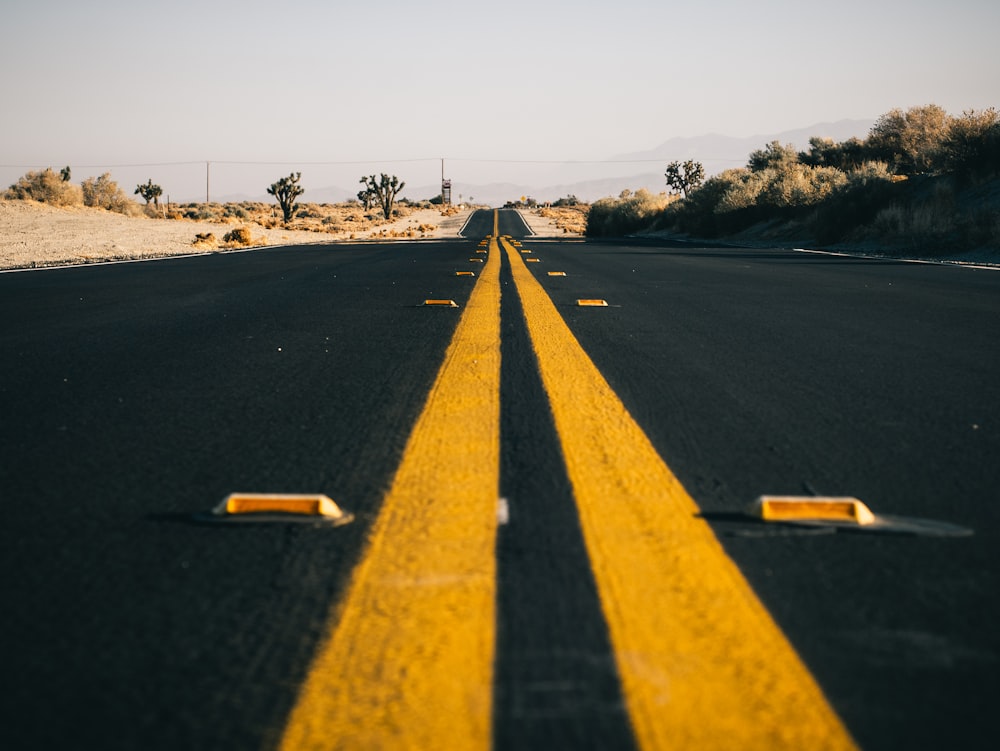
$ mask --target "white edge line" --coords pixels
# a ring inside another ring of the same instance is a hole
[[[994,265],[943,259],[938,260],[930,259],[916,259],[888,256],[877,256],[834,251],[830,251],[802,248],[792,248],[794,252],[806,253],[842,257],[863,260],[895,261],[905,263],[945,266],[952,266],[962,268],[995,271],[1000,271],[1000,265]]]
[[[465,222],[462,226],[458,231],[458,235],[460,239],[467,239],[462,236],[467,226],[473,217],[478,211],[474,210],[469,213]]]
[[[145,263],[187,258],[214,256],[245,253],[271,249],[276,249],[309,245],[317,245],[330,244],[326,242],[318,241],[313,243],[289,243],[277,245],[264,245],[245,248],[212,251],[171,254],[146,258],[112,259],[89,262],[61,264],[57,263],[51,265],[5,269],[0,269],[0,274],[27,272],[53,271],[63,269],[74,269],[135,263]]]
[[[530,236],[537,236],[537,233],[533,230],[528,222],[521,213],[521,209],[515,209],[516,214],[526,229]]]

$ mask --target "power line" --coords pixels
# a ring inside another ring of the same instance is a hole
[[[78,169],[95,169],[106,168],[110,169],[127,168],[150,167],[179,166],[186,166],[204,164],[204,161],[185,161],[181,162],[166,162],[152,163],[130,164],[121,164],[69,165]],[[18,165],[0,164],[0,168],[21,169],[34,169],[39,167],[39,164],[25,165]]]
[[[441,158],[412,158],[408,159],[378,159],[343,161],[297,161],[293,160],[277,161],[220,161],[212,160],[212,164],[238,165],[243,166],[279,166],[286,165],[327,166],[346,166],[372,164],[385,164],[431,162],[438,162]]]
[[[308,161],[304,160],[260,161],[209,160],[212,164],[232,166],[354,166],[358,165],[439,162],[441,157],[431,158],[375,159],[341,161]],[[663,164],[670,157],[644,159],[600,160],[531,160],[476,158],[444,158],[449,162],[499,164],[597,165],[632,164]],[[80,169],[114,169],[204,165],[206,160],[191,161],[77,165],[70,166]],[[39,164],[26,165],[0,164],[0,168],[9,169],[39,169]],[[716,161],[739,162],[745,161],[726,157],[697,157],[697,161]]]

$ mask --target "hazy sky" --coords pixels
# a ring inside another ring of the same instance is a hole
[[[80,165],[73,179],[98,171],[88,166],[190,162],[274,162],[275,179],[296,165],[308,176],[311,162],[367,161],[421,183],[440,178],[440,166],[433,161],[408,163],[399,160],[470,160],[597,160],[654,147],[670,138],[715,132],[735,136],[775,133],[824,121],[876,117],[892,108],[937,103],[953,114],[1000,105],[999,3],[995,0],[851,0],[790,3],[786,0],[509,0],[493,3],[447,0],[353,2],[226,0],[143,2],[135,0],[4,0],[0,24],[0,181],[6,187],[29,167]],[[367,165],[347,169],[355,174],[378,169]],[[489,163],[476,167],[485,177]]]

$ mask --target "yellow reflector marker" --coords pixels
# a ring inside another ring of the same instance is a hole
[[[331,611],[331,635],[315,657],[279,745],[286,751],[309,749],[454,749],[488,751],[491,743],[492,693],[496,619],[496,532],[498,523],[500,412],[500,252],[493,241],[489,260],[473,289],[375,523],[369,543],[341,603]]]
[[[484,260],[480,258],[470,258],[469,261],[471,262],[480,263],[484,263]]]
[[[455,272],[456,277],[457,276],[470,276],[474,277],[475,273],[471,271],[459,271]]]
[[[308,523],[318,523],[334,526],[346,524],[353,520],[353,515],[344,511],[328,496],[320,494],[280,494],[232,493],[208,513],[195,514],[195,519],[202,522],[221,523],[295,522]]]
[[[639,749],[735,749],[748,750],[855,749],[854,743],[805,666],[705,522],[696,516],[700,511],[574,337],[543,288],[522,263],[519,254],[509,245],[505,246],[577,504],[583,534],[614,651],[625,701]]]
[[[861,500],[851,497],[832,497],[762,496],[755,501],[753,508],[754,515],[766,521],[825,521],[840,522],[861,525],[868,525],[876,522],[876,517]]]
[[[564,277],[566,276],[566,272],[562,271],[550,271],[546,273],[549,276],[553,276]]]
[[[973,534],[972,529],[949,523],[933,520],[877,514],[873,513],[866,504],[854,497],[770,496],[760,496],[750,508],[750,514],[765,521],[839,528],[856,532],[917,535],[936,537],[961,537]]]
[[[459,307],[455,301],[448,299],[426,299],[423,303],[424,306],[441,306],[455,308]]]
[[[528,259],[524,259],[526,263],[536,263],[540,262],[540,259],[534,258],[526,258]]]
[[[532,251],[528,249],[523,249],[519,252],[521,252],[521,254],[532,254]]]
[[[326,495],[270,494],[231,494],[213,512],[217,514],[240,514],[268,512],[328,516],[339,516],[344,512]]]
[[[600,299],[577,299],[577,306],[584,307],[607,307],[608,305],[607,301]]]

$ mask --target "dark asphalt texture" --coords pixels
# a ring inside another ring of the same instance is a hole
[[[140,263],[0,274],[0,478],[3,597],[0,745],[9,748],[273,748],[330,612],[348,579],[462,311],[419,306],[426,297],[466,301],[475,279],[453,275],[468,268],[477,241],[492,231],[492,213],[482,212],[466,228],[467,241],[313,246]],[[542,262],[530,265],[582,344],[687,488],[864,749],[992,748],[992,709],[1000,694],[1000,544],[1000,273],[769,250],[682,247],[650,241],[535,241],[523,240]],[[512,518],[498,537],[499,590],[495,741],[497,749],[633,748],[573,502],[505,260],[503,274],[502,479]],[[933,518],[974,528],[974,536],[948,539],[773,529],[737,516],[760,493],[856,494],[879,513]],[[234,491],[325,492],[358,516],[344,528],[197,525],[189,517]],[[524,226],[512,212],[501,212],[501,233],[524,236]],[[605,297],[612,308],[576,308],[580,297]]]

